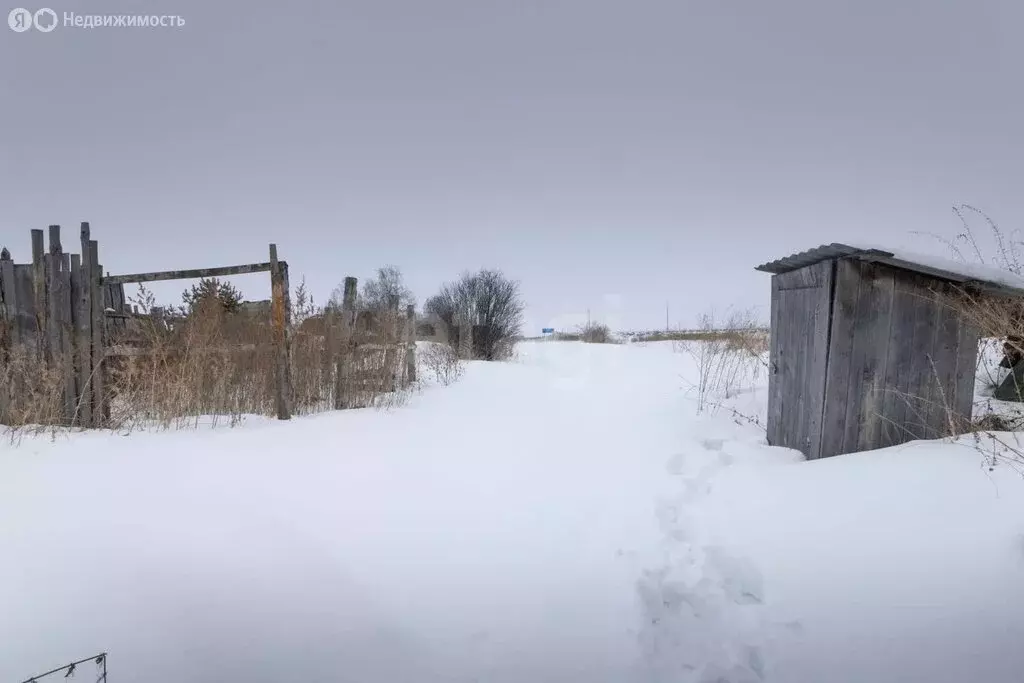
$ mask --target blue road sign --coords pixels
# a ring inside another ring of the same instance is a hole
[[[542,331],[543,334],[550,334],[554,333],[554,328],[543,328]]]

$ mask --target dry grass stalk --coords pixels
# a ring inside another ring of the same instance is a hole
[[[38,434],[70,426],[65,409],[65,389],[64,376],[59,370],[62,362],[49,363],[33,348],[23,345],[4,349],[0,370],[0,423],[6,427],[6,433],[14,440],[25,434]]]
[[[716,411],[719,405],[716,399],[729,399],[741,391],[755,387],[767,367],[767,338],[762,327],[757,324],[752,311],[735,311],[729,315],[725,325],[717,325],[714,313],[703,314],[700,319],[701,333],[695,335],[689,339],[675,342],[676,350],[688,353],[695,361],[697,368],[697,381],[691,385],[697,396],[697,412],[702,413],[709,409]]]
[[[429,376],[440,385],[447,386],[457,381],[463,375],[465,364],[460,360],[456,351],[449,344],[432,343],[428,342],[419,347],[418,358],[422,368],[430,374],[426,375],[421,371],[421,376]]]

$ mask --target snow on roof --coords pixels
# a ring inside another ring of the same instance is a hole
[[[915,272],[962,284],[976,284],[1024,297],[1024,278],[1010,271],[985,264],[977,264],[903,250],[895,250],[875,245],[856,243],[852,244],[832,243],[757,266],[757,270],[777,274],[793,271],[826,260],[841,258],[854,258]]]

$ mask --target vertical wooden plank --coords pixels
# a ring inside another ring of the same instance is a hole
[[[292,325],[293,313],[292,309],[289,270],[287,261],[279,261],[278,265],[282,282],[282,286],[284,313],[283,341],[285,361],[284,371],[285,369],[284,385],[290,414],[295,404],[295,398],[293,374],[292,339]]]
[[[911,333],[907,340],[912,348],[906,375],[906,384],[899,387],[904,397],[904,415],[902,421],[903,442],[918,439],[926,439],[934,437],[929,424],[929,416],[932,404],[936,399],[931,353],[936,319],[936,297],[931,288],[935,283],[930,277],[914,275],[909,284],[914,301],[914,314]]]
[[[3,293],[3,318],[9,330],[9,340],[12,346],[22,344],[21,324],[19,313],[22,305],[18,298],[18,290],[15,275],[15,266],[11,259],[0,260],[0,287]]]
[[[92,333],[93,277],[94,270],[90,246],[90,227],[88,222],[81,222],[80,234],[81,258],[79,316],[77,324],[77,330],[80,380],[79,385],[80,421],[83,427],[94,427],[93,414],[92,376],[93,374]]]
[[[18,331],[17,310],[17,289],[14,277],[14,264],[5,248],[0,254],[0,363],[9,363],[10,353],[17,348],[20,342]],[[5,390],[0,393],[0,423],[9,423],[11,405],[19,391],[9,383],[5,383]],[[19,381],[12,374],[10,378],[11,382]]]
[[[859,288],[859,274],[854,264],[849,259],[841,259],[836,262],[832,298],[832,314],[822,427],[820,457],[829,457],[843,453],[846,434],[847,408],[850,390],[853,345]]]
[[[416,368],[415,318],[415,306],[410,304],[406,306],[405,329],[405,342],[406,346],[405,367],[405,373],[406,385],[411,385],[417,381]]]
[[[32,352],[38,354],[41,347],[41,338],[39,332],[36,305],[35,277],[36,271],[34,264],[13,264],[13,272],[17,302],[17,328],[23,345]]]
[[[801,271],[793,272],[794,288],[782,292],[784,309],[789,320],[786,326],[789,334],[786,343],[792,355],[790,366],[791,374],[787,403],[791,408],[784,413],[784,424],[787,446],[807,454],[804,416],[806,412],[809,355],[807,326],[809,313],[809,299],[802,283]]]
[[[766,428],[767,441],[769,445],[780,446],[782,437],[781,428],[781,421],[784,397],[782,393],[783,381],[783,374],[785,370],[785,360],[782,353],[783,346],[781,341],[786,332],[783,326],[780,307],[780,298],[779,275],[772,275],[771,283],[770,324],[769,343],[769,367],[768,410]]]
[[[62,263],[62,249],[59,225],[49,225],[49,251],[45,259],[46,278],[47,326],[47,346],[49,353],[49,360],[55,368],[61,366],[62,343],[60,337],[60,271]]]
[[[336,398],[334,394],[336,385],[334,374],[336,365],[335,359],[338,352],[335,326],[338,320],[333,304],[325,310],[323,317],[323,349],[321,354],[320,389],[320,394],[327,397],[332,407],[336,407]]]
[[[930,399],[922,408],[924,419],[926,438],[940,438],[951,434],[951,429],[958,421],[955,415],[954,396],[952,388],[956,362],[956,347],[958,328],[955,312],[947,303],[944,284],[937,289],[933,310],[932,337],[926,347],[920,350],[926,353],[930,364],[926,367]]]
[[[782,320],[781,325],[783,331],[779,340],[780,354],[783,359],[784,374],[780,377],[782,401],[780,412],[780,431],[778,445],[789,448],[799,448],[796,436],[797,427],[796,423],[802,384],[802,369],[800,339],[802,328],[801,314],[803,310],[803,302],[793,289],[793,283],[796,278],[791,272],[779,275],[779,300]]]
[[[65,413],[67,424],[71,425],[76,422],[76,398],[75,393],[76,378],[73,347],[73,317],[72,313],[73,299],[71,269],[71,255],[62,252],[58,294],[60,338],[61,348],[60,353],[62,372],[64,380]]]
[[[973,380],[976,374],[976,359],[978,344],[977,330],[962,316],[962,305],[957,287],[945,284],[938,293],[936,303],[939,308],[932,353],[935,382],[935,412],[929,419],[936,437],[962,434],[968,427],[972,416],[974,393]],[[959,370],[962,362],[970,365],[971,387],[962,389],[963,380]],[[961,348],[962,343],[966,345],[965,349]],[[966,357],[961,357],[966,350]]]
[[[879,447],[889,447],[903,442],[903,417],[905,413],[906,401],[901,388],[901,381],[906,384],[905,380],[910,361],[913,316],[915,309],[915,298],[907,286],[907,273],[903,271],[893,270],[893,290],[890,314],[891,320],[889,335],[885,342],[887,346],[887,358],[881,406],[881,416],[878,439]]]
[[[46,352],[46,279],[44,258],[45,254],[45,238],[43,230],[34,228],[31,232],[32,244],[32,277],[34,296],[34,308],[36,323],[36,334],[38,350],[45,356]]]
[[[384,360],[389,380],[387,390],[396,391],[399,387],[401,366],[398,361],[399,327],[398,315],[400,302],[400,297],[396,295],[390,295],[387,302],[388,308],[385,320],[384,338],[385,348]]]
[[[848,410],[848,416],[856,414],[857,437],[845,446],[860,451],[873,450],[882,446],[882,426],[886,419],[884,412],[885,384],[889,354],[888,343],[891,331],[894,288],[893,271],[887,267],[861,262],[859,266],[861,278],[856,335],[853,346],[852,371],[858,374],[859,393],[853,393],[852,411]]]
[[[966,315],[958,315],[958,331],[956,361],[953,383],[955,388],[957,412],[968,422],[972,421],[976,378],[977,358],[979,350],[980,332],[973,322]]]
[[[341,348],[336,357],[336,364],[335,409],[344,409],[353,407],[354,389],[352,385],[352,374],[355,349],[354,329],[358,288],[358,279],[349,275],[344,282],[340,330],[340,342]]]
[[[812,312],[812,319],[808,325],[804,334],[807,344],[808,362],[805,410],[806,456],[810,459],[820,458],[825,394],[827,378],[832,308],[832,289],[835,266],[834,261],[830,260],[817,265],[816,282],[814,287],[806,290]]]
[[[344,281],[343,302],[343,310],[345,313],[345,323],[347,328],[351,333],[354,329],[356,314],[356,305],[358,294],[358,278],[351,276],[347,276]]]
[[[113,296],[114,289],[112,285],[104,284],[102,287],[103,296],[102,301],[102,306],[104,310],[111,309],[116,310],[115,306],[114,295]]]
[[[72,364],[75,425],[84,426],[82,418],[82,362],[80,326],[82,315],[82,283],[81,256],[73,253],[70,257],[69,271],[70,283],[70,317],[68,337],[71,344],[71,351],[70,356]]]
[[[95,427],[105,426],[109,408],[105,388],[105,333],[102,279],[102,267],[99,262],[97,241],[90,239],[88,243],[89,264],[91,268],[90,277],[90,291],[91,295],[90,308],[91,320],[92,374],[91,378],[92,396],[92,422]]]
[[[277,248],[275,244],[271,244],[269,249],[271,268],[270,274],[272,295],[271,304],[271,317],[275,351],[275,400],[277,419],[282,420],[289,420],[291,416],[291,410],[287,385],[287,375],[288,357],[285,343],[286,325],[286,319],[285,294],[283,290],[284,283],[281,269],[278,261]]]

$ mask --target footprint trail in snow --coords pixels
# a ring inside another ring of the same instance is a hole
[[[762,577],[752,563],[710,543],[701,532],[699,500],[710,493],[715,476],[732,464],[724,439],[703,439],[687,452],[674,454],[667,466],[668,472],[679,479],[679,491],[658,505],[658,516],[663,536],[663,558],[659,565],[644,572],[637,585],[643,619],[639,636],[645,659],[654,681],[669,683],[743,683],[763,681],[766,675],[764,632],[760,607],[763,601]]]

